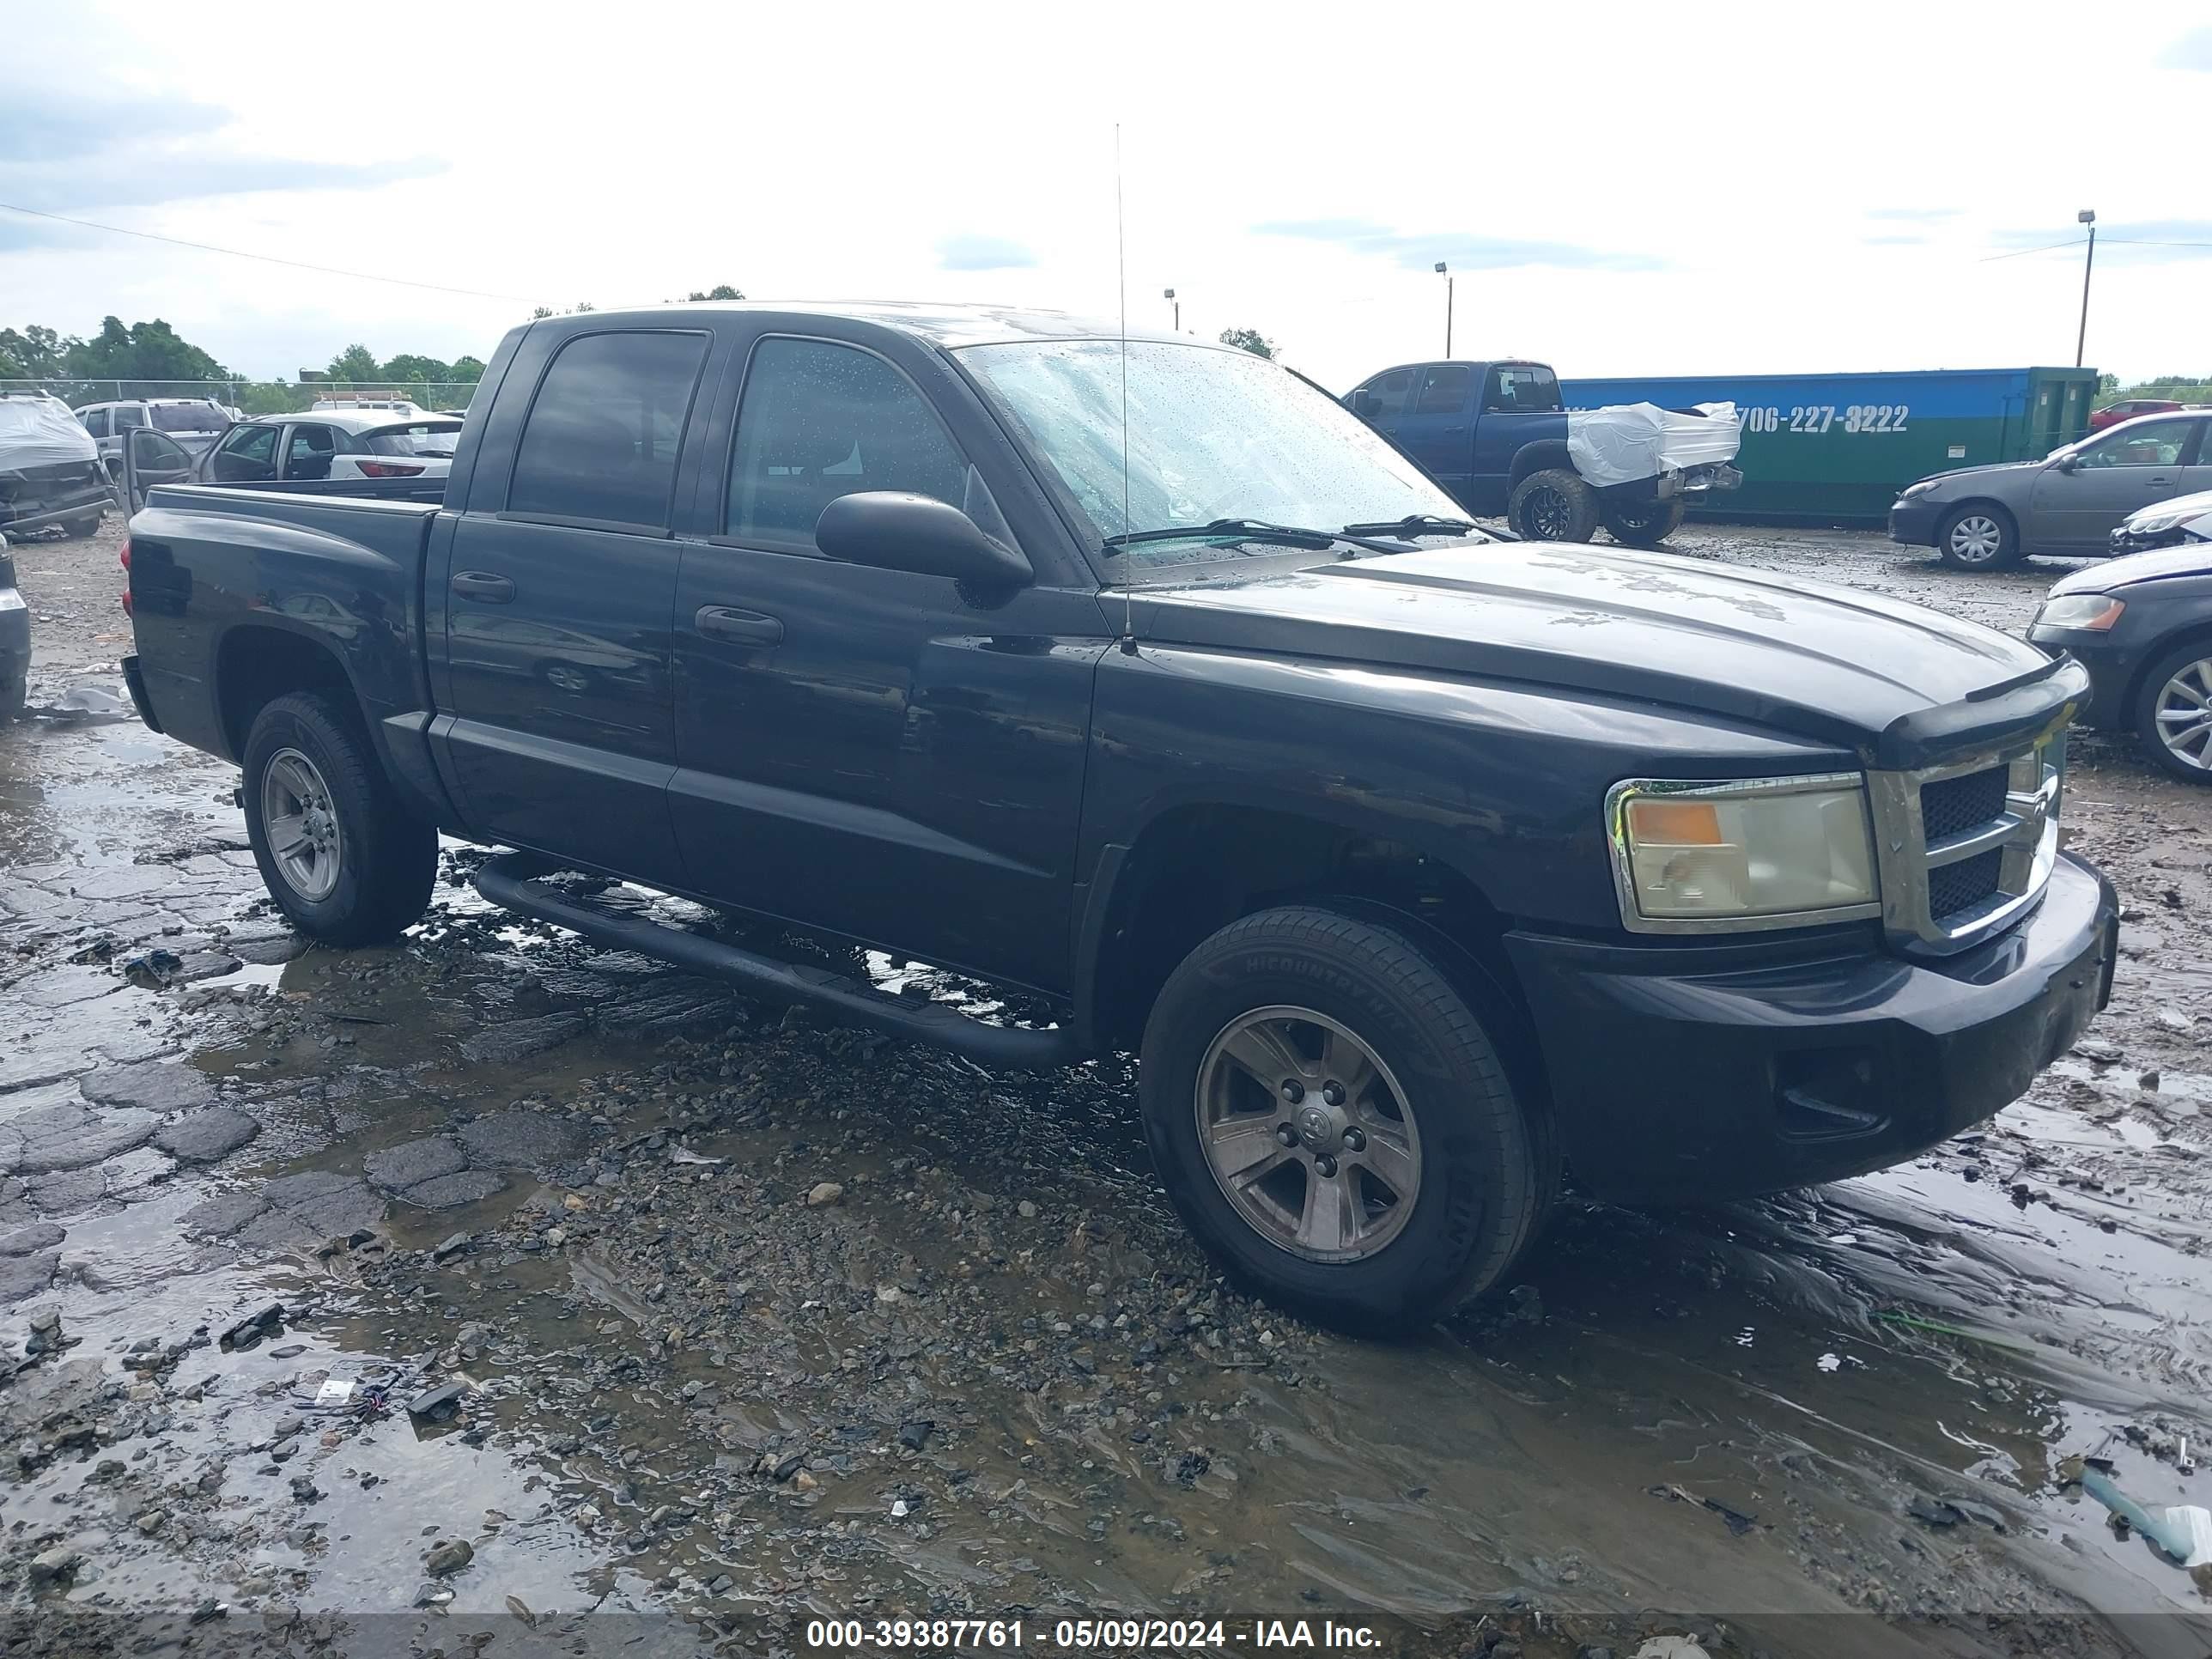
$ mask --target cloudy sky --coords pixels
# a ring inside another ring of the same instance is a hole
[[[221,256],[0,210],[0,325],[91,332],[104,313],[161,318],[242,373],[286,376],[358,339],[379,354],[483,355],[533,305],[651,303],[727,281],[756,298],[973,298],[1111,314],[1117,301],[1115,144],[1118,123],[1130,317],[1164,327],[1173,285],[1186,330],[1258,327],[1298,366],[1334,387],[1443,348],[1444,259],[1456,276],[1455,354],[1540,356],[1570,375],[1990,366],[2072,361],[2081,275],[2076,210],[2100,214],[2088,359],[2125,377],[2212,369],[2212,0],[2118,9],[1942,0],[1816,8],[1759,3],[1320,6],[654,5],[293,6],[248,29],[213,27],[199,5],[0,0],[11,91],[0,106],[0,204],[441,288],[411,288]]]

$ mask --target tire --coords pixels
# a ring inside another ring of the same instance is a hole
[[[27,664],[21,669],[0,671],[0,725],[9,723],[21,716],[27,702]]]
[[[1605,528],[1616,542],[1639,548],[1655,548],[1682,526],[1687,508],[1679,496],[1665,503],[1656,501],[1642,503],[1634,508],[1613,508],[1601,513]]]
[[[436,873],[436,830],[402,807],[352,714],[325,696],[295,693],[272,701],[255,716],[244,749],[242,792],[250,842],[270,896],[300,932],[319,943],[348,947],[388,942],[417,919],[428,904]],[[298,833],[272,847],[271,821],[281,836]]]
[[[70,539],[84,539],[96,534],[101,521],[101,514],[95,513],[64,520],[62,526],[65,538]]]
[[[2163,653],[2147,670],[2136,696],[2133,724],[2153,760],[2172,775],[2199,787],[2212,787],[2212,638],[2199,637]]]
[[[2021,562],[2017,526],[2007,510],[1990,503],[1969,502],[1946,516],[1938,531],[1936,544],[1942,562],[1956,568],[1975,570],[2006,568]]]
[[[1370,1335],[1418,1331],[1504,1278],[1539,1227],[1557,1182],[1548,1134],[1536,1134],[1490,1033],[1446,974],[1398,928],[1332,910],[1298,905],[1240,919],[1199,945],[1166,981],[1146,1024],[1139,1081],[1144,1128],[1161,1181],[1183,1220],[1227,1273],[1268,1300],[1328,1326]],[[1216,1173],[1206,1146],[1219,1145],[1227,1169],[1243,1157],[1270,1166],[1259,1177]],[[1255,1055],[1259,1068],[1296,1065],[1300,1095],[1247,1067]],[[1331,1097],[1332,1067],[1369,1082]],[[1323,1207],[1311,1200],[1332,1194],[1352,1201]]]
[[[1508,501],[1508,524],[1522,540],[1586,543],[1591,539],[1599,523],[1595,494],[1577,474],[1563,468],[1553,468],[1532,472],[1514,488]]]

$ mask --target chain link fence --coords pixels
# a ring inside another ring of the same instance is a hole
[[[207,398],[248,415],[304,412],[320,401],[341,405],[385,399],[405,399],[429,410],[465,410],[477,389],[474,382],[354,382],[349,381],[80,380],[76,379],[21,380],[0,379],[0,393],[46,393],[76,408],[93,403],[161,398]]]

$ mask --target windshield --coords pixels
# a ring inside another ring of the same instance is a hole
[[[1124,513],[1122,345],[1114,339],[1008,343],[960,349],[960,360],[986,385],[1036,451],[1052,465],[1099,537],[1235,518],[1334,530],[1348,524],[1396,520],[1415,514],[1457,518],[1462,509],[1390,445],[1330,398],[1271,362],[1243,351],[1136,341],[1127,346],[1128,446],[1127,512]],[[1148,565],[1219,556],[1201,543],[1169,540],[1132,545],[1121,556]]]
[[[150,408],[155,429],[166,433],[200,433],[218,431],[229,423],[225,415],[213,404],[153,404]]]
[[[386,455],[427,455],[452,457],[462,422],[453,421],[422,422],[373,430],[362,435],[369,452]]]

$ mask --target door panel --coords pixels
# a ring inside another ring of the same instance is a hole
[[[1048,991],[1066,991],[1077,831],[1092,672],[1108,642],[1096,592],[1040,586],[986,597],[947,579],[829,561],[813,545],[812,527],[827,501],[857,489],[909,489],[949,501],[1010,539],[990,489],[915,382],[886,359],[845,343],[769,337],[754,349],[729,448],[729,477],[703,512],[719,535],[686,544],[676,599],[676,754],[669,807],[695,891],[738,906]]]
[[[2038,476],[2031,494],[2029,515],[2021,526],[2023,545],[2028,549],[2106,550],[2111,530],[2131,513],[2176,494],[2195,432],[2193,421],[2154,419],[2122,424],[2075,453],[2080,464],[2069,471],[2051,464]]]
[[[453,522],[449,549],[429,563],[430,580],[443,582],[445,677],[453,716],[441,732],[455,785],[476,831],[672,886],[684,878],[666,807],[666,784],[675,763],[672,688],[672,620],[681,550],[670,532],[685,438],[709,343],[698,331],[619,330],[574,334],[558,344],[544,371],[516,444],[504,512],[470,510]]]
[[[1395,435],[1399,447],[1456,495],[1466,489],[1472,471],[1474,405],[1477,380],[1474,365],[1441,363],[1428,366],[1398,422]]]

